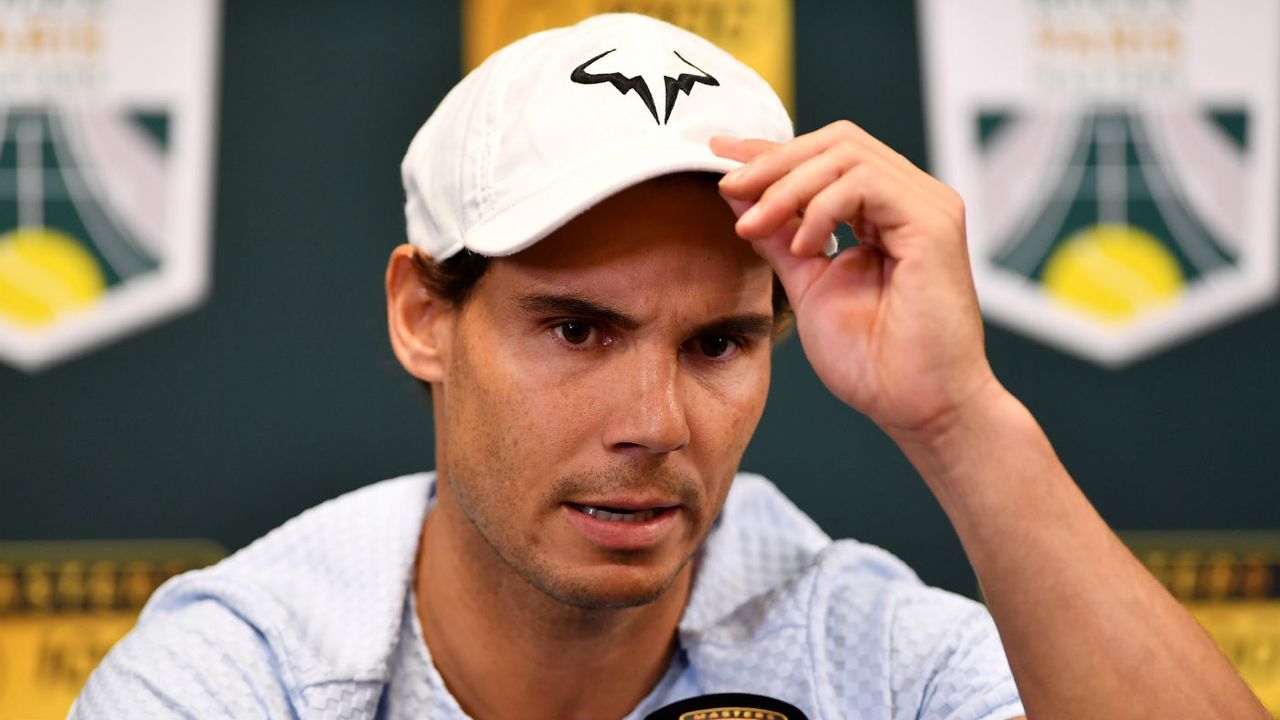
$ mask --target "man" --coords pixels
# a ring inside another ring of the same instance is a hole
[[[784,109],[759,77],[710,44],[674,27],[640,16],[601,16],[567,29],[534,35],[499,52],[454,89],[415,138],[404,163],[409,240],[392,253],[386,277],[390,337],[400,363],[431,388],[438,470],[366,488],[307,512],[216,567],[178,578],[156,594],[135,631],[112,651],[85,688],[72,716],[555,718],[642,718],[665,705],[701,694],[743,692],[766,696],[761,709],[816,718],[1265,717],[1265,713],[1201,630],[1123,548],[1070,480],[1032,416],[996,381],[984,357],[981,322],[966,260],[963,205],[954,193],[848,122],[793,139]],[[833,543],[762,478],[735,473],[768,394],[771,340],[792,312],[805,353],[828,389],[895,439],[948,513],[982,584],[990,609],[927,587],[887,553],[849,541]],[[841,222],[853,226],[860,243],[832,256],[831,231]]]

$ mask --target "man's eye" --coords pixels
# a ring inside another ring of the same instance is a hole
[[[718,335],[706,335],[698,339],[698,349],[704,356],[714,359],[724,359],[735,353],[739,347],[739,343],[730,337]]]
[[[591,340],[594,329],[587,323],[579,321],[566,321],[557,324],[554,328],[555,333],[563,340],[568,343],[575,345],[581,345]]]

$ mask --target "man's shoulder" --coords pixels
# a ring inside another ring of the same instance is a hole
[[[195,600],[215,599],[261,630],[267,642],[310,683],[385,675],[385,653],[398,631],[404,596],[413,573],[413,563],[433,477],[424,473],[392,479],[366,486],[310,508],[213,567],[180,576],[161,587],[140,618],[144,624],[156,616],[179,611]]]
[[[433,476],[425,473],[388,480],[361,488],[309,509],[214,566],[175,577],[159,589],[143,611],[137,627],[113,649],[91,678],[81,697],[82,717],[109,716],[90,708],[112,708],[114,702],[152,702],[179,707],[243,700],[262,712],[249,712],[248,706],[230,714],[237,717],[278,716],[270,704],[284,702],[301,708],[329,701],[325,695],[339,690],[352,702],[386,682]]]
[[[307,682],[297,668],[284,664],[259,629],[214,597],[190,602],[179,611],[157,616],[118,642],[82,688],[70,712],[69,720],[112,720],[116,718],[157,717],[224,718],[228,720],[248,720],[304,717],[317,710],[336,711],[325,717],[373,718],[384,684],[376,681]]]
[[[705,541],[697,561],[693,594],[686,617],[686,627],[708,627],[727,617],[740,606],[766,596],[772,606],[794,604],[798,610],[809,607],[814,593],[827,594],[844,583],[858,588],[859,592],[881,596],[923,588],[915,573],[904,563],[884,549],[852,540],[834,541],[765,477],[748,473],[739,473],[715,527]]]
[[[1016,697],[995,629],[985,608],[966,597],[925,585],[904,562],[880,547],[848,539],[832,541],[773,485],[759,476],[740,476],[717,528],[708,539],[689,609],[696,614],[682,623],[682,643],[707,693],[749,686],[840,715],[887,707],[923,707],[930,703],[955,709],[963,702],[986,703],[1001,710]],[[986,717],[984,707],[966,708],[958,717]]]

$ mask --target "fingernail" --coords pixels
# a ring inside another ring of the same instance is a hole
[[[710,139],[723,143],[732,144],[740,142],[741,138],[736,137],[732,136],[722,135],[715,135]]]
[[[725,199],[736,216],[739,217],[746,212],[746,210],[750,208],[752,203],[749,201],[729,197],[725,197]]]
[[[722,179],[722,181],[733,183],[739,182],[745,179],[750,172],[751,166],[747,165],[743,165],[727,173]]]
[[[761,214],[761,210],[758,204],[753,206],[749,209],[740,217],[739,222],[749,224],[758,219]]]

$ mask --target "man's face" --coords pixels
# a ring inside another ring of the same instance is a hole
[[[558,601],[584,608],[626,607],[652,601],[674,582],[712,525],[764,407],[770,373],[772,271],[733,230],[734,217],[711,183],[679,177],[641,184],[608,199],[525,252],[493,261],[463,306],[454,312],[443,380],[436,384],[437,460],[441,479],[437,510],[453,514],[461,531],[484,539],[470,544],[502,560],[492,564],[496,572],[510,571]]]

